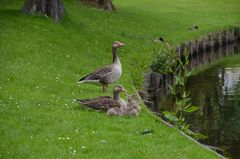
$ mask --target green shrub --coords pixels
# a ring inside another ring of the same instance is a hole
[[[172,69],[176,66],[177,58],[177,57],[173,49],[168,44],[157,42],[153,42],[153,58],[151,66],[150,66],[153,71],[156,72],[163,74],[167,74],[172,72]]]

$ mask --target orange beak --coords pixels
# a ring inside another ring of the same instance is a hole
[[[126,44],[119,42],[120,47],[121,46],[125,46]]]
[[[126,92],[127,94],[127,89],[126,91],[123,87],[122,90],[122,92]]]

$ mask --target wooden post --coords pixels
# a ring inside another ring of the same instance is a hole
[[[203,40],[203,52],[205,53],[207,49],[208,41],[208,37],[205,37]]]
[[[182,43],[181,46],[179,57],[179,59],[181,59],[186,47],[186,44],[184,43]]]
[[[219,32],[218,35],[218,41],[220,47],[222,44],[222,32]]]
[[[198,54],[199,50],[199,45],[198,40],[195,40],[196,46],[196,56]]]
[[[218,37],[218,33],[214,33],[213,36],[213,47],[215,51],[218,46],[219,48]]]
[[[176,48],[176,53],[179,58],[180,56],[181,52],[180,54],[181,50],[181,48],[182,47],[178,46]]]
[[[199,53],[198,54],[203,52],[204,50],[204,39],[202,39],[198,41],[198,51]]]
[[[233,43],[234,41],[234,29],[231,29],[230,32],[230,38],[229,39],[230,43]]]
[[[211,48],[211,37],[212,36],[208,35],[205,40],[205,46],[206,52],[210,52]]]
[[[196,42],[195,41],[191,41],[191,48],[190,48],[192,56],[194,53],[195,51],[196,53]]]
[[[234,31],[234,35],[235,41],[240,41],[240,28],[235,28]]]
[[[186,48],[189,53],[190,57],[192,53],[191,48],[191,41],[187,43],[186,44]]]
[[[222,33],[221,31],[221,39],[222,45],[226,45],[227,43],[227,31],[223,31]]]
[[[155,72],[152,72],[150,76],[150,80],[148,92],[151,96],[151,100],[152,98],[154,105],[153,103],[153,107],[152,110],[156,112],[159,112],[159,108],[160,100],[159,90],[160,86],[159,87],[161,75]]]
[[[203,54],[205,53],[204,50],[204,39],[201,39],[199,42],[199,47],[198,60],[198,66],[200,63],[200,65],[204,63]]]
[[[210,39],[210,43],[211,49],[211,51],[214,45],[213,35],[211,34],[209,35]]]

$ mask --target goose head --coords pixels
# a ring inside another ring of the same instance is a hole
[[[127,92],[122,85],[116,85],[113,90],[113,92],[118,93],[123,92]]]
[[[130,109],[131,111],[133,109],[140,110],[139,101],[140,100],[138,96],[139,95],[133,94],[129,95],[128,96],[128,106]]]
[[[112,43],[112,47],[114,48],[118,48],[125,45],[125,44],[118,41],[116,41]]]

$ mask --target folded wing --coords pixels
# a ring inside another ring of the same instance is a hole
[[[81,100],[82,99],[77,100],[79,103],[94,109],[99,110],[103,110],[105,111],[113,107],[120,107],[120,105],[117,101],[112,98],[108,96],[101,96],[101,97],[89,99],[85,99]]]

